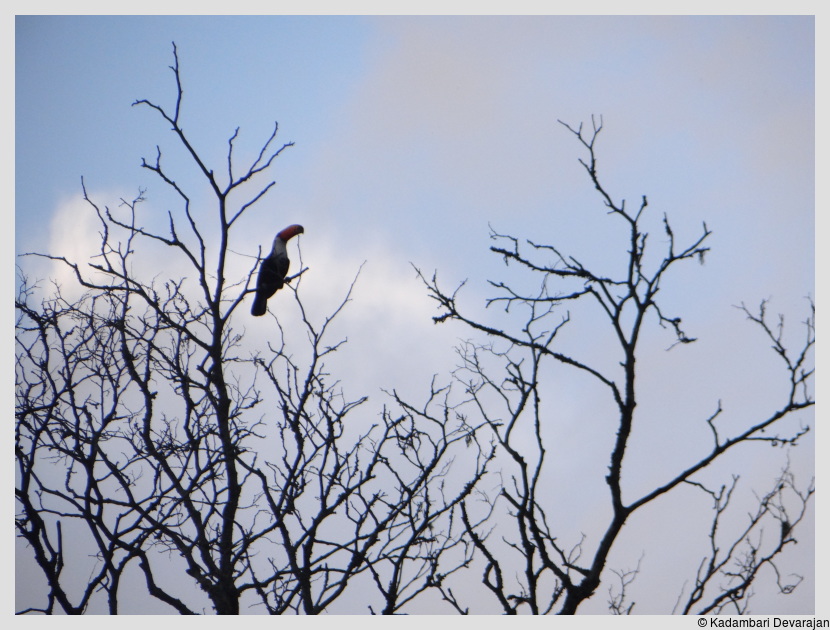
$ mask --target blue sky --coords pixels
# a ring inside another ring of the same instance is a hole
[[[154,111],[130,105],[142,97],[171,108],[174,95],[171,42],[176,41],[184,86],[183,125],[195,147],[222,170],[229,136],[239,127],[238,155],[254,155],[278,120],[280,141],[297,143],[280,157],[274,172],[278,185],[244,221],[233,249],[248,256],[269,245],[275,231],[297,221],[307,228],[300,241],[312,303],[331,307],[366,260],[344,330],[354,348],[372,347],[372,360],[361,364],[349,384],[357,388],[395,387],[423,391],[433,373],[447,373],[454,365],[451,344],[466,331],[431,324],[432,308],[409,263],[438,273],[448,287],[469,278],[464,300],[476,310],[488,294],[487,278],[509,278],[502,262],[489,252],[488,228],[560,246],[589,264],[612,265],[608,252],[626,236],[606,215],[578,161],[582,149],[557,119],[576,125],[602,114],[605,126],[598,143],[600,175],[609,192],[633,205],[648,194],[652,239],[659,242],[664,211],[681,240],[696,238],[703,220],[713,231],[706,266],[687,265],[664,295],[701,341],[680,358],[662,351],[672,340],[654,335],[652,360],[667,370],[680,370],[674,382],[653,385],[654,414],[669,402],[681,405],[680,415],[707,417],[720,397],[747,415],[775,406],[775,357],[732,305],[772,298],[770,311],[785,313],[794,330],[806,312],[806,294],[815,295],[815,156],[814,20],[810,17],[513,17],[378,17],[374,16],[164,17],[21,16],[15,21],[15,252],[58,251],[81,257],[94,253],[95,229],[81,200],[81,176],[93,198],[112,207],[146,187],[148,221],[167,212],[165,191],[139,163],[154,157],[156,144],[178,165],[174,138]],[[799,450],[803,475],[813,474],[812,435]],[[58,273],[27,258],[17,262],[37,277]],[[813,608],[811,579],[794,605]],[[239,321],[239,325],[258,333],[261,322]],[[807,543],[796,550],[808,557],[815,552]],[[669,455],[654,468],[674,463]],[[240,274],[249,262],[240,255]]]
[[[184,117],[196,143],[220,159],[234,127],[253,150],[279,120],[282,140],[297,142],[278,165],[279,197],[272,202],[320,222],[325,234],[395,242],[405,257],[434,256],[436,241],[451,260],[458,252],[459,233],[486,239],[488,223],[510,216],[514,231],[540,229],[556,203],[565,208],[574,195],[591,195],[576,163],[580,148],[555,120],[577,124],[595,114],[604,115],[603,159],[610,189],[635,200],[644,193],[690,227],[705,218],[725,242],[741,232],[755,243],[773,228],[790,241],[812,230],[811,165],[803,163],[813,155],[812,28],[809,18],[735,18],[317,17],[74,17],[19,18],[17,44],[16,190],[18,203],[16,247],[27,249],[36,230],[60,202],[77,195],[82,174],[93,190],[106,187],[126,194],[152,179],[136,165],[167,137],[150,110],[129,107],[137,97],[168,104],[172,95],[171,40],[177,43],[186,84]],[[775,261],[776,275],[805,277],[813,269],[810,251],[788,271]],[[436,224],[432,239],[400,237]],[[555,222],[577,223],[576,213],[560,212]],[[755,262],[735,271],[745,278]],[[463,239],[474,250],[483,241]],[[275,218],[270,232],[286,221]]]

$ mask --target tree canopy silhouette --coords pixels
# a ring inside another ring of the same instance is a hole
[[[454,372],[434,377],[420,403],[392,389],[379,409],[368,404],[369,393],[352,394],[328,365],[335,352],[365,359],[372,349],[354,348],[332,333],[332,323],[346,316],[359,271],[326,313],[311,312],[303,297],[317,270],[299,258],[256,344],[246,338],[259,255],[240,237],[241,220],[265,206],[278,160],[293,143],[279,144],[277,123],[257,154],[242,167],[234,149],[240,129],[229,135],[225,166],[209,165],[182,128],[183,91],[178,51],[173,45],[175,98],[171,108],[141,98],[133,104],[160,117],[201,178],[197,185],[169,166],[161,147],[141,164],[178,202],[163,221],[142,211],[145,191],[111,209],[81,191],[99,226],[100,248],[87,264],[54,252],[33,254],[71,270],[77,288],[54,284],[47,291],[20,267],[16,308],[15,384],[16,534],[44,578],[43,602],[20,613],[123,612],[127,604],[150,597],[171,612],[237,614],[247,611],[314,614],[350,608],[372,613],[427,612],[477,613],[487,601],[506,614],[574,614],[604,585],[609,587],[608,609],[615,613],[632,613],[631,585],[643,570],[611,567],[608,560],[634,516],[683,488],[695,490],[712,505],[708,515],[691,506],[683,519],[700,519],[711,546],[673,606],[678,613],[746,612],[753,588],[763,578],[789,594],[801,581],[777,567],[798,532],[814,492],[813,481],[801,486],[785,463],[738,529],[726,527],[740,470],[715,483],[706,474],[742,446],[795,446],[809,427],[785,421],[813,408],[814,306],[810,300],[803,341],[793,350],[784,338],[784,318],[771,322],[766,300],[756,309],[739,306],[782,362],[785,396],[766,415],[725,423],[722,404],[690,430],[708,431],[711,444],[666,476],[655,474],[645,490],[626,485],[628,471],[644,454],[631,446],[641,433],[639,373],[644,330],[665,328],[678,350],[697,341],[660,292],[677,266],[704,259],[712,231],[704,224],[696,237],[680,237],[663,214],[659,243],[644,228],[649,206],[645,195],[633,209],[605,188],[597,166],[597,141],[604,127],[564,126],[585,152],[581,163],[610,220],[624,232],[623,265],[615,269],[580,261],[579,253],[546,242],[543,228],[530,240],[492,230],[492,250],[515,276],[490,282],[489,310],[463,303],[461,287],[447,291],[433,274],[415,270],[438,309],[435,322],[456,325],[465,333]],[[606,462],[595,478],[604,486],[604,505],[584,505],[584,513],[561,501],[555,489],[584,481],[558,471],[556,432],[566,430],[563,399],[553,383],[566,370],[585,377],[586,389],[572,395],[605,398],[610,421],[596,426],[601,438],[581,446]],[[578,317],[596,327],[596,337],[568,336]],[[171,275],[145,263],[161,250]],[[603,339],[603,361],[593,352],[597,338]]]

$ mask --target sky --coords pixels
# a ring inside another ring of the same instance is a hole
[[[586,263],[612,266],[626,233],[606,213],[578,160],[586,154],[560,121],[577,126],[601,115],[604,127],[597,144],[601,180],[614,197],[633,205],[648,195],[647,228],[659,250],[664,212],[680,241],[696,239],[704,221],[712,233],[705,265],[688,264],[664,287],[663,297],[700,342],[666,353],[670,334],[650,336],[644,349],[654,368],[644,372],[643,420],[668,446],[633,481],[671,470],[690,444],[672,442],[672,431],[657,420],[671,406],[678,417],[705,418],[720,400],[742,418],[774,408],[780,399],[774,355],[733,305],[770,299],[770,311],[784,313],[794,342],[815,290],[815,22],[811,16],[317,16],[17,16],[15,23],[15,254],[47,251],[81,259],[95,252],[96,227],[82,199],[81,177],[91,197],[112,208],[144,189],[146,221],[163,220],[171,200],[160,182],[139,164],[155,157],[157,144],[172,166],[182,164],[171,132],[153,110],[131,104],[145,98],[169,108],[173,105],[172,41],[177,46],[184,91],[182,126],[196,148],[223,173],[229,137],[239,128],[238,157],[254,156],[278,122],[278,143],[295,142],[277,159],[275,188],[247,215],[232,246],[240,273],[286,224],[303,223],[306,232],[298,239],[311,305],[322,312],[336,305],[365,261],[342,330],[355,352],[342,359],[348,386],[381,400],[380,388],[424,394],[432,374],[447,375],[456,363],[452,347],[467,330],[432,324],[433,308],[412,267],[437,275],[447,289],[468,280],[461,294],[470,311],[486,319],[487,280],[516,277],[490,249],[489,229],[559,246]],[[813,611],[816,583],[810,575],[796,595],[774,604],[775,610]],[[797,475],[805,482],[815,469],[813,432],[798,449]],[[15,263],[35,277],[61,277],[61,271],[20,256]],[[564,403],[563,419],[590,416],[595,402],[578,398]],[[242,308],[237,324],[251,335],[267,334],[264,323],[248,321]],[[806,539],[793,556],[808,565],[816,551]],[[604,352],[584,337],[570,340],[598,359]],[[572,440],[590,441],[590,430],[573,424]],[[164,261],[164,273],[175,273],[176,261]],[[756,462],[748,453],[741,462],[754,470]]]

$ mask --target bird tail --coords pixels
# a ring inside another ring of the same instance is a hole
[[[263,299],[256,295],[252,306],[251,313],[254,316],[261,316],[265,315],[266,311],[267,304],[267,300]]]

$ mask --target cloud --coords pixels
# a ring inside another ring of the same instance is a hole
[[[390,246],[379,242],[359,250],[349,249],[330,235],[306,232],[300,245],[302,252],[302,264],[308,267],[301,284],[302,299],[310,318],[319,326],[345,298],[353,281],[354,285],[349,302],[332,326],[329,344],[345,337],[349,341],[332,361],[339,363],[335,374],[344,375],[343,381],[355,389],[354,394],[377,395],[381,388],[423,392],[428,386],[431,376],[438,372],[447,373],[454,363],[455,331],[446,326],[436,326],[431,319],[436,312],[413,268]],[[274,306],[281,319],[286,314],[288,295],[282,295]],[[296,250],[291,252],[293,264],[299,266],[300,260]],[[297,321],[288,324],[297,327]]]
[[[65,258],[69,263],[76,263],[84,274],[90,271],[87,264],[91,257],[100,252],[102,224],[89,204],[78,196],[65,196],[56,206],[46,227],[44,235],[30,252],[24,252]],[[77,299],[84,291],[78,284],[76,273],[64,261],[47,259],[36,256],[26,256],[17,260],[30,282],[37,282],[44,294],[52,294],[52,282],[60,288],[63,296],[70,301]],[[50,282],[49,286],[43,286],[46,281]]]

